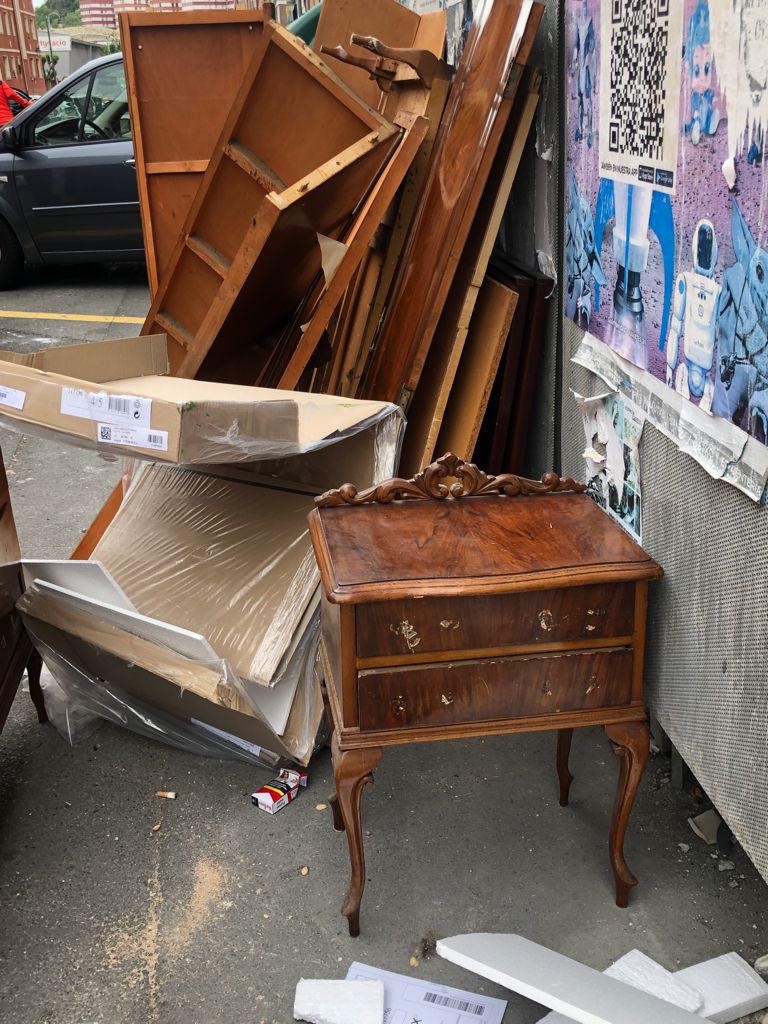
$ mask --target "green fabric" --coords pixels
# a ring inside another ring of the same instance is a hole
[[[313,45],[315,35],[323,2],[321,2],[294,21],[288,24],[287,28],[309,46]]]

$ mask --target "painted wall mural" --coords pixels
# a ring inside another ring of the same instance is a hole
[[[618,355],[706,414],[714,435],[719,417],[764,445],[768,444],[768,238],[766,232],[765,126],[768,121],[768,0],[568,0],[568,153],[566,215],[565,314]]]

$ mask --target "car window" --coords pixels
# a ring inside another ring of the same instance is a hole
[[[80,141],[82,115],[87,101],[91,75],[74,84],[62,93],[57,103],[45,111],[34,126],[34,141],[36,145],[60,145]]]
[[[127,139],[131,137],[130,119],[124,65],[120,63],[100,68],[95,74],[83,128],[83,137],[85,141],[94,141],[100,139]]]
[[[122,62],[101,68],[65,91],[54,106],[45,111],[34,127],[34,144],[44,146],[132,138],[124,69]]]

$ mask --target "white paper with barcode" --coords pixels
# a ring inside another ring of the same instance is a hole
[[[384,1024],[501,1024],[507,1005],[507,1001],[473,993],[386,971],[354,961],[347,973],[347,980],[382,980],[385,990]]]
[[[99,421],[101,423],[116,426],[149,428],[151,423],[151,399],[127,395],[110,395],[106,391],[90,392],[78,388],[64,387],[61,393],[60,410],[62,414]]]

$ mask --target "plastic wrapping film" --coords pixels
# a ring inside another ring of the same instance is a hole
[[[187,658],[168,647],[142,637],[69,606],[34,583],[18,602],[27,630],[59,687],[45,696],[53,700],[59,730],[71,742],[77,742],[71,725],[94,714],[151,738],[161,739],[188,750],[220,756],[229,754],[270,765],[292,761],[307,764],[316,745],[323,707],[317,670],[318,616],[314,617],[296,650],[280,686],[287,687],[289,708],[280,736],[270,722],[275,715],[250,702],[246,689],[223,661]]]
[[[0,360],[0,380],[17,385],[12,389],[24,396],[20,408],[0,407],[0,425],[5,429],[109,453],[186,465],[219,465],[307,455],[371,429],[388,420],[403,426],[403,412],[393,404],[153,375],[98,383],[46,373],[26,367],[4,366]]]
[[[317,591],[319,576],[308,534],[307,516],[313,505],[313,494],[302,487],[276,486],[262,479],[234,480],[191,470],[157,465],[141,465],[118,513],[93,551],[92,559],[101,563],[141,614],[201,634],[238,677],[265,686],[272,685],[290,654],[300,626]]]

